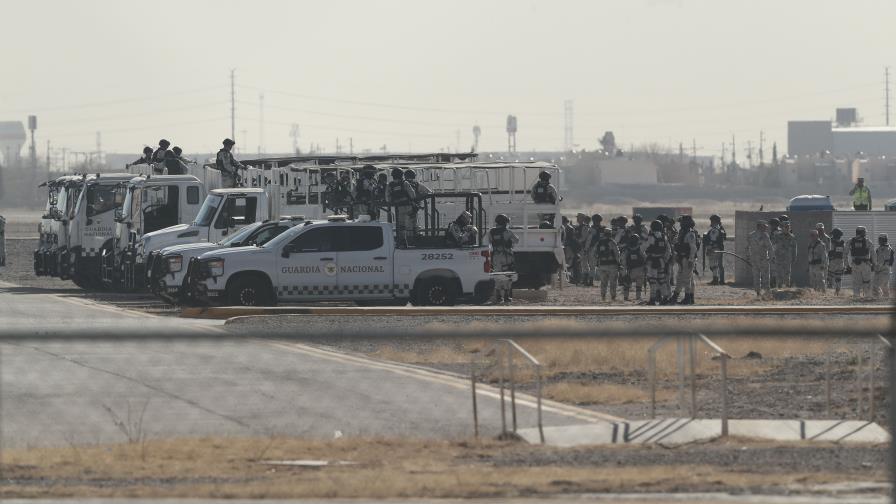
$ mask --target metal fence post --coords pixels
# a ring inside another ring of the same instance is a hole
[[[888,379],[888,410],[887,419],[891,436],[896,430],[896,349],[888,345],[886,353],[887,357]],[[889,445],[890,465],[890,479],[891,483],[896,483],[896,443],[891,441]],[[891,503],[896,504],[896,492],[891,492]]]
[[[472,402],[472,407],[474,426],[474,437],[479,438],[478,413],[477,397],[476,388],[476,374],[475,359],[471,363],[471,380]]]
[[[826,360],[825,371],[825,389],[826,411],[828,418],[830,418],[832,414],[831,395],[831,372],[832,362],[831,350],[829,349]]]
[[[543,427],[542,414],[542,377],[541,366],[540,364],[536,366],[537,376],[537,417],[540,440],[543,445],[545,443],[545,439]]]
[[[684,358],[684,344],[683,337],[679,335],[676,338],[676,359],[678,383],[678,390],[679,412],[685,409],[685,381]]]
[[[500,370],[500,401],[501,411],[502,431],[502,435],[507,434],[507,428],[505,406],[505,371],[500,354],[500,349],[496,349],[497,356],[497,360]]]
[[[656,349],[652,346],[648,351],[648,373],[650,392],[650,418],[654,420],[656,412]]]
[[[515,434],[517,431],[517,415],[515,397],[515,379],[513,355],[513,349],[508,339],[506,343],[507,353],[507,362],[509,379],[510,389],[511,408],[512,420],[512,429]]]
[[[728,355],[724,354],[720,355],[721,378],[722,386],[721,395],[722,403],[721,426],[721,434],[724,438],[728,436],[728,404],[727,381],[727,365]]]
[[[869,377],[869,411],[868,420],[873,422],[875,415],[875,361],[873,351],[869,349],[869,365],[868,369]]]
[[[696,418],[697,414],[696,385],[696,335],[690,335],[688,338],[689,364],[690,370],[690,390],[691,402],[690,407],[691,419]]]

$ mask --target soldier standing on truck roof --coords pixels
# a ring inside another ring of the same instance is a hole
[[[871,210],[872,204],[870,190],[864,183],[864,177],[858,177],[856,183],[853,188],[849,191],[849,195],[853,197],[853,206],[855,211],[866,211]]]
[[[492,252],[491,260],[493,271],[500,272],[510,272],[515,271],[515,265],[513,247],[519,242],[519,238],[509,229],[510,219],[504,214],[498,214],[495,219],[495,225],[488,234]],[[502,279],[496,282],[495,303],[503,302],[508,303],[512,302],[512,284]]]
[[[153,152],[152,157],[152,163],[162,163],[165,158],[165,154],[168,150],[170,143],[167,139],[161,139],[159,142],[159,147]]]
[[[769,291],[769,270],[773,249],[771,241],[768,232],[769,227],[767,222],[761,220],[756,223],[756,230],[750,233],[747,239],[747,246],[746,255],[750,262],[753,278],[753,283],[757,296],[762,296],[763,292]]]
[[[413,229],[416,223],[416,194],[412,187],[404,177],[403,171],[396,167],[391,170],[392,179],[388,184],[386,192],[386,200],[390,207],[395,207],[395,227],[397,244],[402,247],[407,247],[413,243]]]
[[[538,175],[539,179],[533,186],[530,191],[533,202],[537,204],[546,204],[555,205],[559,199],[556,188],[550,183],[551,175],[548,171],[541,171]],[[549,222],[553,227],[555,217],[553,213],[538,213],[538,223]]]
[[[412,169],[408,169],[404,171],[404,178],[409,183],[415,194],[413,209],[414,209],[414,218],[412,224],[412,236],[416,237],[419,230],[419,226],[417,217],[417,213],[422,207],[421,201],[423,201],[424,197],[433,193],[433,191],[425,185],[416,180],[417,173]]]
[[[153,149],[147,145],[143,150],[143,156],[139,158],[130,164],[131,165],[146,164],[150,164],[152,161]]]
[[[237,171],[246,167],[233,158],[232,149],[235,143],[232,139],[226,138],[222,141],[223,147],[217,152],[216,159],[216,167],[221,173],[223,188],[232,188],[237,186],[239,176]]]

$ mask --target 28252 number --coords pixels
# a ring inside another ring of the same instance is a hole
[[[440,260],[449,260],[453,259],[453,253],[422,253],[421,256],[421,260],[425,261]]]

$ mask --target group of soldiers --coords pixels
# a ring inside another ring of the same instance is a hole
[[[147,145],[143,150],[143,155],[129,165],[149,164],[153,166],[153,173],[157,175],[165,174],[174,175],[186,174],[186,164],[196,164],[196,161],[183,156],[183,152],[180,146],[175,146],[169,150],[171,143],[166,139],[161,139],[158,144],[158,148],[154,150]]]
[[[571,281],[582,286],[594,286],[595,280],[599,281],[602,300],[606,301],[608,292],[611,300],[616,300],[618,285],[622,286],[623,300],[629,301],[632,289],[636,300],[649,305],[694,304],[697,257],[703,245],[704,267],[708,255],[713,278],[712,284],[721,284],[725,282],[722,255],[714,252],[724,250],[725,230],[718,215],[711,216],[711,228],[702,238],[698,235],[693,218],[689,215],[681,215],[677,221],[665,215],[660,215],[647,226],[640,214],[633,215],[631,225],[626,216],[618,216],[610,221],[610,227],[603,226],[603,216],[599,214],[589,216],[579,213],[575,226],[563,216],[563,242]],[[642,293],[648,285],[650,291],[648,300],[642,300]]]
[[[842,229],[834,228],[828,236],[823,223],[819,223],[809,234],[809,243],[807,247],[807,256],[810,287],[821,293],[832,287],[836,295],[840,294],[843,274],[852,274],[853,296],[856,300],[890,296],[889,286],[894,257],[894,249],[889,245],[887,234],[879,234],[877,247],[870,241],[865,226],[858,226],[853,237],[846,240]],[[789,219],[785,216],[757,222],[755,231],[751,232],[747,241],[747,256],[753,277],[754,289],[759,297],[771,288],[792,286],[792,268],[796,261],[796,241],[790,228]]]

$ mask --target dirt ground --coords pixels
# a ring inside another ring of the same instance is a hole
[[[718,492],[772,494],[814,493],[818,485],[840,482],[886,482],[887,450],[881,446],[844,447],[824,444],[771,444],[732,439],[676,448],[619,446],[561,449],[490,440],[458,442],[374,439],[346,439],[317,441],[289,438],[205,438],[191,439],[151,440],[140,443],[44,449],[6,450],[2,455],[1,498],[79,497],[347,498],[474,497],[529,497],[596,492]],[[292,466],[277,461],[294,461]]]

